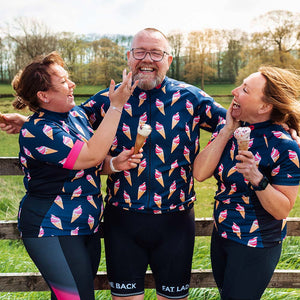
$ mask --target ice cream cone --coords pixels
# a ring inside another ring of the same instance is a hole
[[[250,136],[251,131],[250,127],[240,127],[236,129],[234,133],[234,136],[237,140],[238,146],[238,150],[248,150],[249,146]]]
[[[250,229],[250,233],[251,233],[258,229],[259,227],[258,222],[256,219],[255,222],[254,220]]]
[[[137,154],[141,148],[144,144],[145,141],[150,134],[152,130],[151,126],[147,124],[143,124],[145,125],[140,125],[138,128],[137,135],[134,148],[134,154]]]

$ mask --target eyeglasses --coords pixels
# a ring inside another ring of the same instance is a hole
[[[158,50],[153,50],[147,51],[143,49],[139,48],[132,48],[130,51],[132,52],[133,56],[136,60],[143,60],[149,52],[150,57],[153,61],[157,62],[161,61],[164,57],[165,54],[168,55],[170,54],[164,51]]]

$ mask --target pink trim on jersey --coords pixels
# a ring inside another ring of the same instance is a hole
[[[64,164],[63,168],[69,169],[73,169],[73,167],[77,159],[82,148],[84,144],[84,142],[80,140],[76,140],[76,141],[69,154],[66,159],[66,161]]]

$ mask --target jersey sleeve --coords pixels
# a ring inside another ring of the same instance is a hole
[[[32,122],[25,124],[21,131],[19,140],[20,144],[20,155],[26,159],[30,158],[36,160],[70,169],[72,169],[77,158],[84,143],[76,134],[72,134],[61,126],[59,126],[55,123],[40,121],[35,124]]]

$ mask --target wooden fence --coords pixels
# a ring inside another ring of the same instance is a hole
[[[39,273],[0,273],[0,292],[42,291],[50,290]],[[269,285],[270,288],[300,288],[300,270],[276,270]],[[191,275],[191,279],[190,288],[216,287],[211,270],[193,269]],[[0,157],[0,175],[21,175],[17,158]],[[16,221],[0,221],[0,239],[7,239],[11,240],[20,239]],[[202,218],[200,219],[196,219],[196,236],[210,236],[213,226],[213,220],[210,218]],[[288,218],[287,225],[287,232],[288,236],[300,236],[300,218]],[[98,272],[94,285],[96,290],[105,290],[109,289],[109,285],[105,272]],[[155,288],[154,280],[150,271],[146,273],[145,282],[145,287],[149,289]]]

